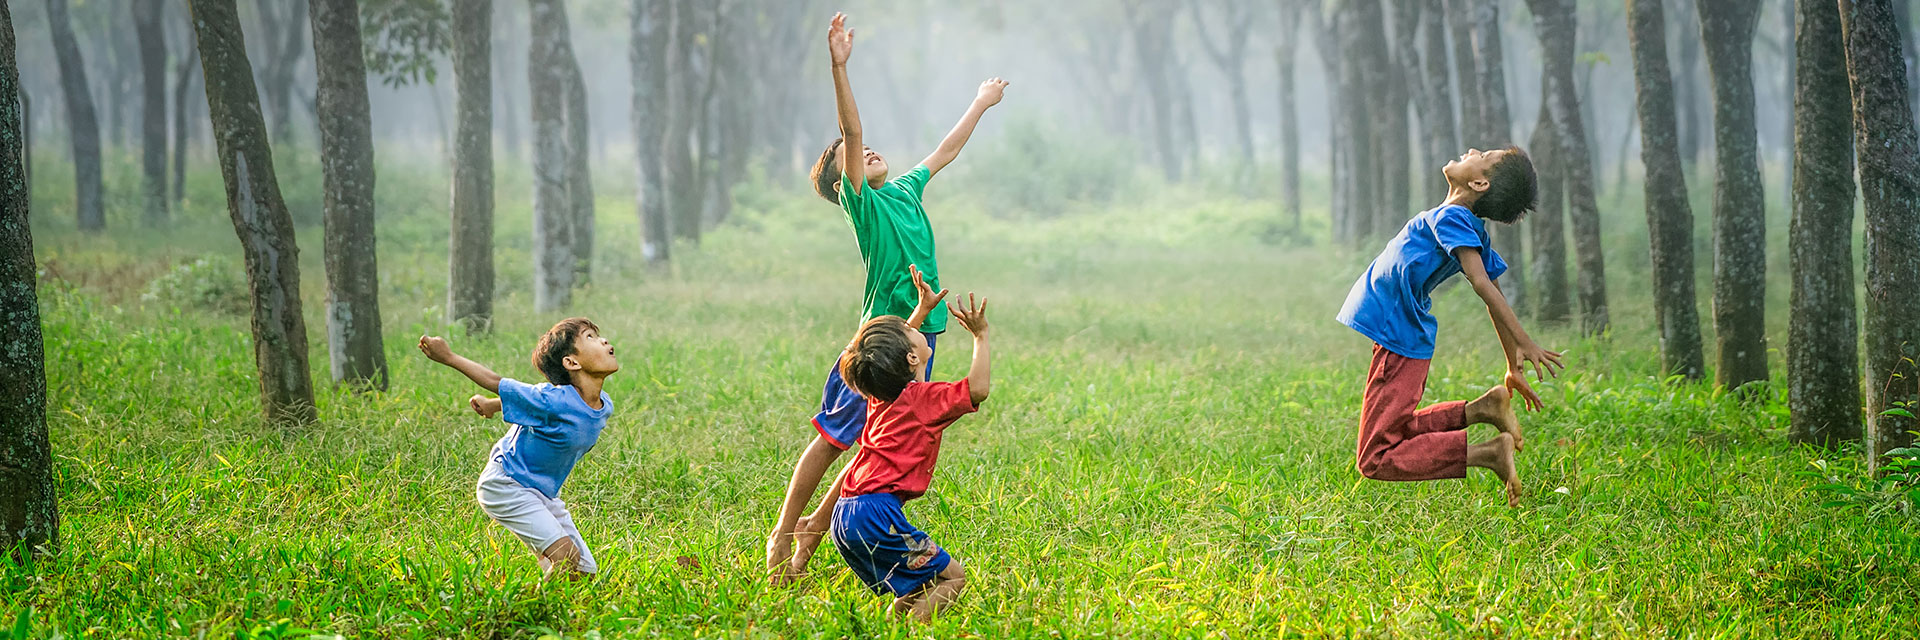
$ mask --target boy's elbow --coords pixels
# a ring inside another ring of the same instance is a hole
[[[970,387],[970,401],[976,406],[982,405],[986,401],[990,394],[990,388],[985,386]]]

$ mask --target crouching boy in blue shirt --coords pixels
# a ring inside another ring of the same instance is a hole
[[[499,375],[487,367],[452,352],[442,337],[422,336],[417,347],[431,360],[452,367],[498,397],[489,399],[477,394],[469,399],[469,406],[485,418],[501,412],[510,429],[494,446],[477,483],[476,496],[484,512],[523,541],[536,554],[545,577],[589,578],[598,568],[558,492],[577,462],[593,447],[613,410],[611,399],[602,389],[605,378],[620,369],[614,350],[592,322],[584,318],[570,318],[560,322],[540,338],[531,358],[548,382],[531,385]]]

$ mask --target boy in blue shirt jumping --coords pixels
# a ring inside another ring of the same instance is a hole
[[[498,397],[489,399],[477,394],[468,399],[470,408],[486,418],[500,412],[510,428],[494,446],[476,486],[476,497],[484,512],[523,541],[536,554],[545,576],[587,577],[597,572],[597,565],[558,493],[574,466],[594,446],[614,408],[610,398],[602,389],[606,377],[620,369],[612,346],[587,318],[571,318],[561,321],[540,338],[531,358],[548,382],[532,385],[501,376],[487,367],[452,352],[442,337],[422,336],[417,347],[431,360],[452,367]]]
[[[1531,363],[1536,377],[1558,375],[1562,354],[1543,349],[1527,335],[1496,283],[1508,266],[1493,249],[1483,219],[1512,224],[1535,206],[1536,179],[1529,157],[1515,146],[1489,152],[1472,149],[1442,168],[1450,190],[1444,204],[1414,216],[1391,241],[1352,288],[1337,319],[1376,343],[1363,400],[1357,447],[1357,468],[1367,478],[1390,481],[1415,481],[1465,477],[1468,466],[1490,469],[1504,482],[1509,505],[1517,508],[1521,487],[1513,458],[1524,442],[1511,397],[1517,392],[1531,411],[1544,405],[1527,383],[1524,367]],[[1508,364],[1504,381],[1472,402],[1451,401],[1418,408],[1433,354],[1438,322],[1430,312],[1430,293],[1445,280],[1463,273],[1487,308]],[[1492,439],[1469,446],[1465,430],[1471,424],[1490,424],[1500,432]]]

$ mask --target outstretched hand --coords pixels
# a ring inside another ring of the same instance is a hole
[[[1517,368],[1508,369],[1502,384],[1509,389],[1522,400],[1523,406],[1530,411],[1538,411],[1544,408],[1544,402],[1527,382],[1524,372]]]
[[[953,305],[949,305],[950,314],[968,331],[976,337],[985,337],[988,330],[988,322],[986,314],[987,299],[983,297],[975,301],[975,296],[971,291],[965,300]]]
[[[443,338],[436,336],[429,336],[423,335],[420,339],[417,346],[422,353],[432,361],[444,364],[452,359],[453,353]]]
[[[996,105],[1003,99],[1003,90],[1009,83],[998,76],[985,81],[980,85],[976,99],[976,103],[989,107]]]
[[[832,63],[837,66],[844,66],[847,62],[852,48],[853,30],[845,27],[846,16],[842,13],[836,13],[832,20],[828,35],[828,43]]]
[[[1557,377],[1559,372],[1565,368],[1562,362],[1563,355],[1561,352],[1549,351],[1528,340],[1528,344],[1519,347],[1516,351],[1517,362],[1512,366],[1524,373],[1525,366],[1532,365],[1535,380],[1544,380],[1549,377]]]
[[[937,306],[948,295],[949,290],[944,288],[936,293],[924,280],[923,274],[914,264],[909,266],[912,281],[918,293],[918,304],[921,309],[929,311]]]
[[[484,418],[491,418],[501,410],[501,401],[496,398],[488,398],[479,394],[475,394],[469,398],[469,406],[475,413]]]

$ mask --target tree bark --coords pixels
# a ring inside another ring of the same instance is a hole
[[[1675,29],[1678,67],[1675,71],[1675,95],[1678,118],[1678,135],[1679,153],[1685,164],[1692,165],[1698,161],[1703,143],[1701,137],[1706,128],[1701,118],[1703,110],[1700,87],[1705,84],[1700,77],[1702,43],[1694,35],[1699,29],[1693,4],[1698,0],[1678,0],[1677,10],[1673,14],[1676,20]]]
[[[450,240],[448,307],[450,319],[462,323],[470,334],[490,332],[494,291],[493,232],[494,222],[492,124],[492,53],[491,24],[494,0],[469,0],[452,4],[453,60],[457,90]]]
[[[1478,113],[1481,120],[1478,130],[1482,137],[1478,147],[1482,149],[1498,149],[1512,144],[1512,127],[1506,83],[1499,0],[1472,0],[1471,33],[1473,40],[1473,84],[1479,105]],[[1496,250],[1511,267],[1499,281],[1499,286],[1516,313],[1526,313],[1531,303],[1526,286],[1526,261],[1520,230],[1511,226],[1491,230]],[[1570,147],[1563,144],[1562,151],[1569,151]]]
[[[1751,67],[1751,45],[1759,15],[1746,0],[1696,0],[1713,92],[1715,165],[1714,214],[1714,321],[1719,347],[1717,382],[1730,389],[1768,380],[1767,348],[1764,321],[1765,299],[1765,236],[1764,197],[1759,173],[1754,88]]]
[[[1659,332],[1664,374],[1696,381],[1705,375],[1696,299],[1693,248],[1693,218],[1688,198],[1675,110],[1673,77],[1668,66],[1662,0],[1631,0],[1628,7],[1629,32],[1641,135],[1641,157],[1645,168],[1644,187],[1649,233],[1654,309]]]
[[[1460,141],[1460,149],[1450,150],[1450,154],[1464,151],[1465,147],[1481,145],[1486,136],[1482,131],[1485,119],[1482,113],[1483,101],[1476,98],[1477,90],[1473,43],[1473,0],[1443,0],[1446,4],[1445,22],[1451,35],[1453,58],[1453,70],[1459,107],[1458,113]]]
[[[1347,184],[1351,179],[1349,172],[1349,155],[1353,146],[1346,106],[1351,98],[1343,94],[1339,80],[1344,67],[1337,15],[1328,15],[1329,7],[1309,4],[1302,14],[1307,31],[1313,35],[1326,83],[1327,112],[1330,122],[1328,127],[1330,226],[1333,241],[1341,243],[1352,243],[1350,221],[1355,216]]]
[[[563,9],[559,16],[562,46],[559,72],[565,85],[565,121],[568,153],[567,166],[567,198],[571,213],[570,220],[572,259],[575,285],[584,285],[590,282],[594,242],[594,202],[589,152],[592,142],[587,102],[586,84],[571,42],[570,29]]]
[[[529,0],[530,42],[528,64],[528,78],[533,118],[533,143],[534,213],[533,220],[535,309],[541,312],[549,312],[570,306],[575,259],[572,247],[572,221],[574,212],[568,198],[570,153],[566,125],[566,83],[564,73],[565,28],[560,0]]]
[[[1409,170],[1413,155],[1409,108],[1415,97],[1407,86],[1418,64],[1411,62],[1413,40],[1403,15],[1411,0],[1382,0],[1380,23],[1371,27],[1381,38],[1371,54],[1378,100],[1374,101],[1378,125],[1376,169],[1380,186],[1375,227],[1380,236],[1395,234],[1410,217],[1411,177]]]
[[[1908,86],[1908,98],[1910,107],[1920,104],[1920,53],[1916,53],[1916,43],[1912,29],[1911,0],[1893,0],[1894,20],[1902,37],[1902,56],[1906,71],[1906,78]]]
[[[1425,143],[1424,156],[1416,168],[1416,175],[1429,184],[1428,195],[1435,203],[1446,198],[1448,187],[1444,179],[1433,179],[1433,175],[1445,162],[1464,150],[1461,144],[1454,106],[1455,93],[1450,83],[1445,0],[1417,0],[1425,5],[1418,22],[1422,68],[1423,96],[1426,103],[1422,123]]]
[[[1573,0],[1529,0],[1543,51],[1544,98],[1555,129],[1555,161],[1564,180],[1578,268],[1576,282],[1581,311],[1581,328],[1585,334],[1599,334],[1608,330],[1610,321],[1598,207],[1593,177],[1592,158],[1574,81],[1573,67],[1576,32]]]
[[[1889,0],[1839,0],[1839,10],[1846,42],[1860,180],[1866,219],[1866,296],[1865,329],[1867,356],[1866,386],[1870,460],[1875,467],[1888,451],[1914,444],[1912,430],[1920,427],[1912,417],[1886,414],[1889,409],[1904,408],[1911,413],[1920,399],[1920,371],[1915,367],[1920,348],[1920,155],[1901,56],[1901,34]]]
[[[142,188],[145,220],[149,226],[159,227],[167,225],[169,214],[167,191],[167,154],[166,45],[161,22],[163,0],[135,0],[132,7],[139,46],[142,84],[142,147],[143,175]]]
[[[1183,172],[1182,163],[1183,157],[1172,139],[1177,128],[1177,115],[1173,100],[1166,59],[1172,55],[1169,33],[1159,11],[1150,7],[1141,7],[1138,0],[1125,3],[1134,43],[1138,67],[1144,83],[1154,122],[1153,131],[1153,145],[1165,180],[1170,183],[1179,181]]]
[[[704,210],[701,165],[693,147],[696,141],[694,134],[702,125],[704,95],[700,80],[705,75],[699,72],[704,63],[698,42],[698,3],[690,0],[673,0],[672,33],[667,69],[672,107],[665,138],[666,184],[669,214],[672,218],[672,230],[677,237],[697,243],[702,232],[701,215]]]
[[[1565,174],[1549,105],[1550,101],[1543,81],[1542,101],[1535,126],[1529,141],[1530,154],[1538,179],[1538,200],[1535,211],[1527,217],[1533,249],[1529,278],[1537,289],[1536,302],[1533,309],[1535,319],[1542,323],[1559,324],[1567,322],[1571,316],[1571,304],[1567,279],[1565,226]]]
[[[1380,218],[1379,176],[1377,131],[1372,105],[1377,98],[1369,72],[1377,70],[1372,63],[1380,41],[1381,12],[1378,0],[1356,0],[1345,4],[1338,10],[1335,29],[1340,41],[1338,88],[1343,107],[1338,116],[1344,120],[1349,143],[1343,157],[1345,182],[1335,187],[1344,191],[1349,214],[1336,231],[1336,239],[1348,243],[1361,243],[1377,235],[1375,224]]]
[[[1281,195],[1282,213],[1288,219],[1289,228],[1297,232],[1301,229],[1301,191],[1299,165],[1300,136],[1295,75],[1295,57],[1300,7],[1290,4],[1280,7],[1280,27],[1276,37],[1280,43],[1275,48],[1275,57],[1278,74],[1278,94]]]
[[[177,209],[184,200],[187,149],[191,136],[192,123],[197,121],[188,117],[193,80],[199,72],[199,58],[198,51],[189,38],[185,45],[186,51],[175,66],[175,80],[173,90],[172,197],[172,205]]]
[[[1793,211],[1790,241],[1792,281],[1791,314],[1788,356],[1790,441],[1830,446],[1845,441],[1859,440],[1862,434],[1855,290],[1851,252],[1854,212],[1853,117],[1846,67],[1846,52],[1838,10],[1833,0],[1797,0],[1795,39],[1794,146]]]
[[[387,389],[389,371],[384,357],[378,295],[379,283],[376,246],[375,174],[370,111],[359,14],[358,0],[309,0],[316,67],[316,103],[324,193],[324,259],[328,281],[327,328],[332,381],[355,388]]]
[[[52,552],[58,544],[59,517],[46,415],[47,395],[44,366],[44,347],[37,301],[37,279],[29,219],[31,198],[22,160],[23,121],[15,36],[8,5],[0,2],[0,345],[0,398],[8,399],[0,404],[0,548],[16,562],[23,562],[36,547]]]
[[[294,86],[297,68],[306,47],[306,29],[302,22],[309,15],[308,0],[257,0],[256,5],[265,33],[265,49],[268,53],[261,70],[262,95],[265,100],[270,120],[272,141],[282,145],[290,144]]]
[[[632,76],[632,127],[635,137],[637,157],[637,208],[642,225],[643,256],[650,267],[661,268],[670,264],[672,236],[669,222],[665,184],[664,148],[665,128],[670,107],[669,85],[666,65],[671,36],[671,0],[632,0],[630,7],[630,29],[629,58]]]
[[[105,228],[102,194],[101,141],[99,125],[83,59],[71,27],[67,0],[47,0],[47,17],[67,110],[68,124],[75,178],[77,225],[83,231],[98,231]]]
[[[299,264],[293,224],[277,185],[271,151],[233,0],[195,0],[191,6],[197,45],[200,49],[210,111],[230,215],[243,249],[251,296],[253,344],[264,415],[271,422],[283,425],[305,424],[316,418],[308,366],[308,346],[299,293]]]

